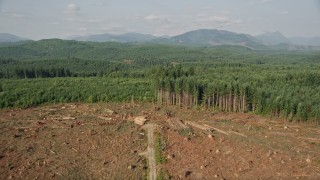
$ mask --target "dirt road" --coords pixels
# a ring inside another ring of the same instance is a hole
[[[149,179],[152,180],[156,180],[156,165],[155,158],[154,141],[154,125],[152,124],[146,124],[143,128],[147,130],[148,132],[148,148],[146,153],[143,154],[147,156],[149,163]]]

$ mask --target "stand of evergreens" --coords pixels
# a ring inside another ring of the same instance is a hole
[[[298,67],[285,67],[281,68],[277,67],[267,67],[261,68],[253,65],[239,67],[227,66],[221,66],[206,72],[203,67],[199,67],[196,71],[193,67],[185,68],[181,66],[173,66],[165,68],[159,67],[154,70],[154,86],[156,91],[157,103],[168,105],[176,105],[184,107],[202,106],[210,109],[229,112],[250,112],[284,118],[290,121],[311,121],[319,123],[320,115],[320,72],[318,67],[308,67],[304,68]]]
[[[244,47],[236,46],[194,47],[167,45],[143,44],[80,42],[54,39],[34,42],[32,41],[15,45],[0,45],[0,108],[17,107],[28,107],[46,103],[83,102],[127,102],[132,100],[139,101],[156,101],[161,104],[188,107],[199,106],[217,111],[263,114],[267,116],[284,118],[289,121],[308,122],[320,123],[320,53],[316,51],[296,51],[274,50],[266,49],[257,51]]]

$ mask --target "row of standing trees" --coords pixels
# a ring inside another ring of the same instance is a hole
[[[177,67],[159,68],[153,71],[155,81],[154,83],[156,94],[157,102],[166,105],[177,105],[183,107],[187,107],[200,106],[219,111],[234,112],[250,112],[267,115],[274,117],[278,117],[285,118],[290,121],[304,121],[311,120],[319,122],[320,118],[320,102],[316,99],[311,100],[308,96],[308,94],[316,93],[316,90],[309,87],[305,87],[293,86],[289,87],[285,86],[277,86],[273,87],[252,82],[241,82],[240,80],[226,81],[222,79],[218,79],[210,81],[194,76],[194,69],[185,69],[180,66]]]
[[[210,83],[204,83],[193,78],[187,77],[176,78],[178,79],[168,78],[159,78],[155,84],[157,97],[157,101],[162,104],[169,105],[174,105],[190,107],[199,105],[204,106],[208,108],[213,108],[213,110],[220,109],[218,110],[233,112],[241,112],[254,111],[255,107],[252,101],[252,90],[246,85],[241,86],[238,84],[227,84],[222,82]]]
[[[14,77],[21,78],[41,78],[60,77],[71,77],[72,75],[72,74],[69,69],[65,68],[52,68],[48,69],[42,68],[29,68],[31,69],[23,68],[16,68],[14,72]]]

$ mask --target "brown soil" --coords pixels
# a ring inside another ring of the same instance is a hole
[[[158,165],[157,169],[166,169],[171,179],[314,179],[320,179],[320,129],[311,125],[289,123],[266,118],[257,115],[236,113],[215,113],[211,111],[200,109],[186,109],[175,107],[157,107],[151,104],[60,104],[24,109],[10,109],[0,110],[0,179],[14,178],[33,179],[37,178],[44,179],[74,179],[99,179],[103,178],[112,179],[146,179],[148,175],[146,158],[138,155],[147,149],[147,139],[145,130],[131,121],[138,116],[145,116],[149,122],[157,125],[157,130],[166,140],[166,145],[162,152],[167,160],[165,164]],[[196,126],[186,125],[187,121],[197,125]],[[208,130],[196,127],[213,127]]]

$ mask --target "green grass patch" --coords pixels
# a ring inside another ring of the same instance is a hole
[[[164,153],[162,153],[166,146],[166,140],[158,133],[156,133],[155,136],[155,156],[156,164],[162,164],[166,163],[166,160],[163,154]]]
[[[170,179],[170,177],[168,171],[165,169],[160,169],[160,173],[159,171],[157,178],[155,179],[160,180],[166,180]]]
[[[146,158],[145,157],[142,161],[144,168],[142,180],[148,180],[149,170],[150,169],[146,167],[148,167],[148,162]]]
[[[179,129],[178,132],[179,134],[188,138],[191,138],[191,136],[193,132],[194,131],[190,128],[185,128],[187,129]]]

